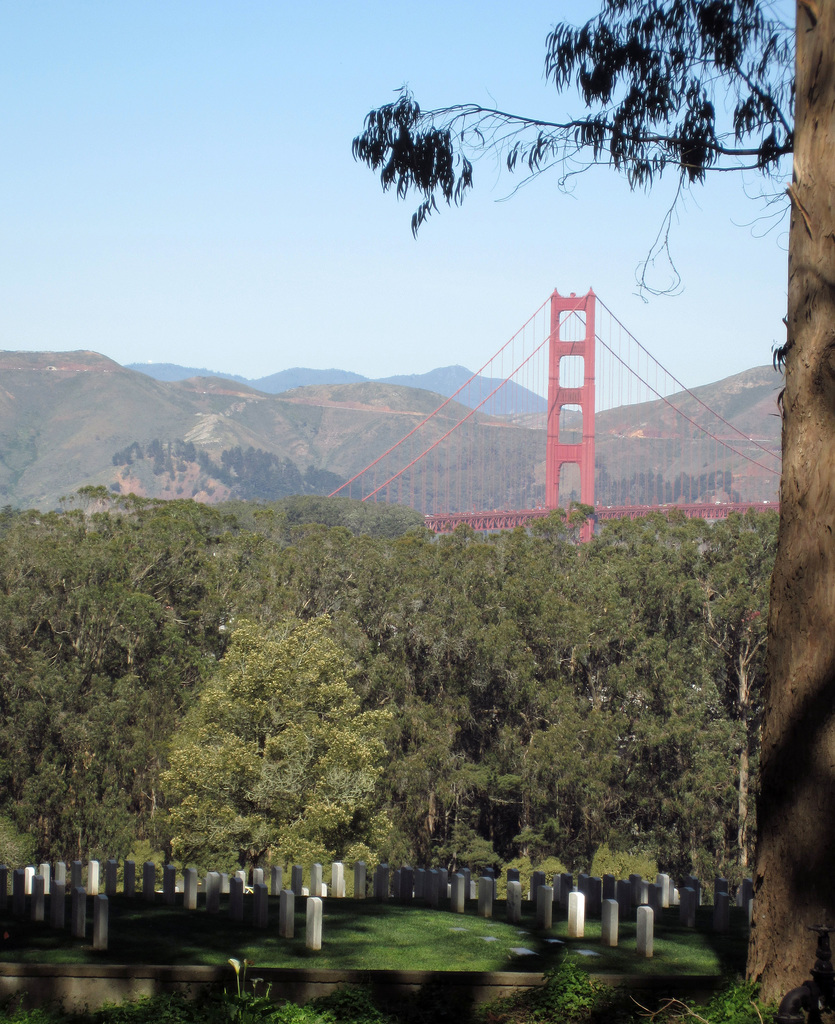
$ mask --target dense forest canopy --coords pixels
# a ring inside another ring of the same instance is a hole
[[[63,514],[3,511],[0,522],[0,860],[121,856],[149,848],[202,867],[367,853],[370,859],[499,868],[514,859],[557,857],[570,868],[588,868],[599,851],[646,857],[672,872],[741,877],[751,856],[767,592],[777,528],[774,514],[734,516],[715,526],[675,515],[609,523],[589,544],[576,545],[560,512],[532,527],[483,537],[462,526],[454,535],[434,537],[405,510],[310,498],[260,506],[117,499],[100,490],[82,493]],[[200,831],[210,817],[224,827]]]

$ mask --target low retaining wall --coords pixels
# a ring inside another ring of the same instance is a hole
[[[86,965],[0,964],[0,1002],[19,998],[26,1008],[57,1003],[67,1010],[94,1009],[106,1003],[118,1003],[164,993],[180,993],[188,997],[195,997],[210,990],[235,985],[230,966]],[[414,993],[428,985],[448,991],[451,998],[481,1003],[544,985],[543,973],[523,972],[416,971],[286,969],[258,967],[254,973],[271,987],[271,997],[301,1003],[327,994],[344,985],[367,985],[386,997]],[[721,985],[722,979],[714,976],[629,975],[596,975],[603,984],[623,986],[634,990],[667,993],[695,998],[709,994]]]

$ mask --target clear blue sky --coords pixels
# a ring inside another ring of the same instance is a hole
[[[770,360],[771,345],[784,340],[787,220],[766,235],[761,204],[749,197],[761,184],[726,175],[686,198],[673,241],[685,293],[644,302],[635,295],[635,269],[655,238],[674,184],[634,196],[615,173],[603,168],[577,179],[574,197],[564,197],[548,174],[503,203],[515,183],[487,159],[476,165],[476,190],[461,209],[443,210],[413,240],[408,225],[415,203],[383,194],[374,175],[351,158],[351,142],[367,112],[407,83],[425,108],[457,101],[475,101],[537,116],[557,117],[579,108],[575,95],[557,96],[542,78],[545,36],[557,20],[586,21],[597,5],[584,2],[353,2],[288,3],[277,0],[6,0],[0,7],[0,349],[94,349],[120,362],[166,361],[259,377],[291,366],[338,367],[373,376],[418,372],[457,362],[476,369],[518,328],[555,287],[565,293],[593,288],[625,325],[678,377],[693,387]]]

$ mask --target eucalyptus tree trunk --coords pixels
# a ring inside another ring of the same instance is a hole
[[[738,705],[743,734],[738,766],[737,843],[741,867],[748,869],[748,828],[750,777],[750,754],[752,743],[752,727],[750,709],[750,683],[748,667],[740,654],[738,661]]]
[[[797,101],[789,251],[788,329],[783,424],[783,467],[779,539],[770,599],[766,695],[764,707],[753,932],[749,952],[749,976],[761,979],[763,996],[774,999],[809,977],[816,942],[806,926],[835,922],[835,0],[800,0],[797,10]]]

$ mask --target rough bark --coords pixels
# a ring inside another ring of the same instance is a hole
[[[738,845],[740,864],[742,868],[748,868],[748,809],[750,758],[749,752],[750,740],[748,733],[749,726],[746,719],[745,723],[745,734],[739,757],[738,811],[737,847]]]
[[[797,9],[797,104],[789,250],[788,328],[783,428],[783,467],[780,526],[769,610],[766,696],[764,707],[753,932],[749,952],[749,976],[760,979],[765,998],[777,998],[809,977],[816,942],[806,926],[822,923],[835,924],[835,0],[802,0]]]

